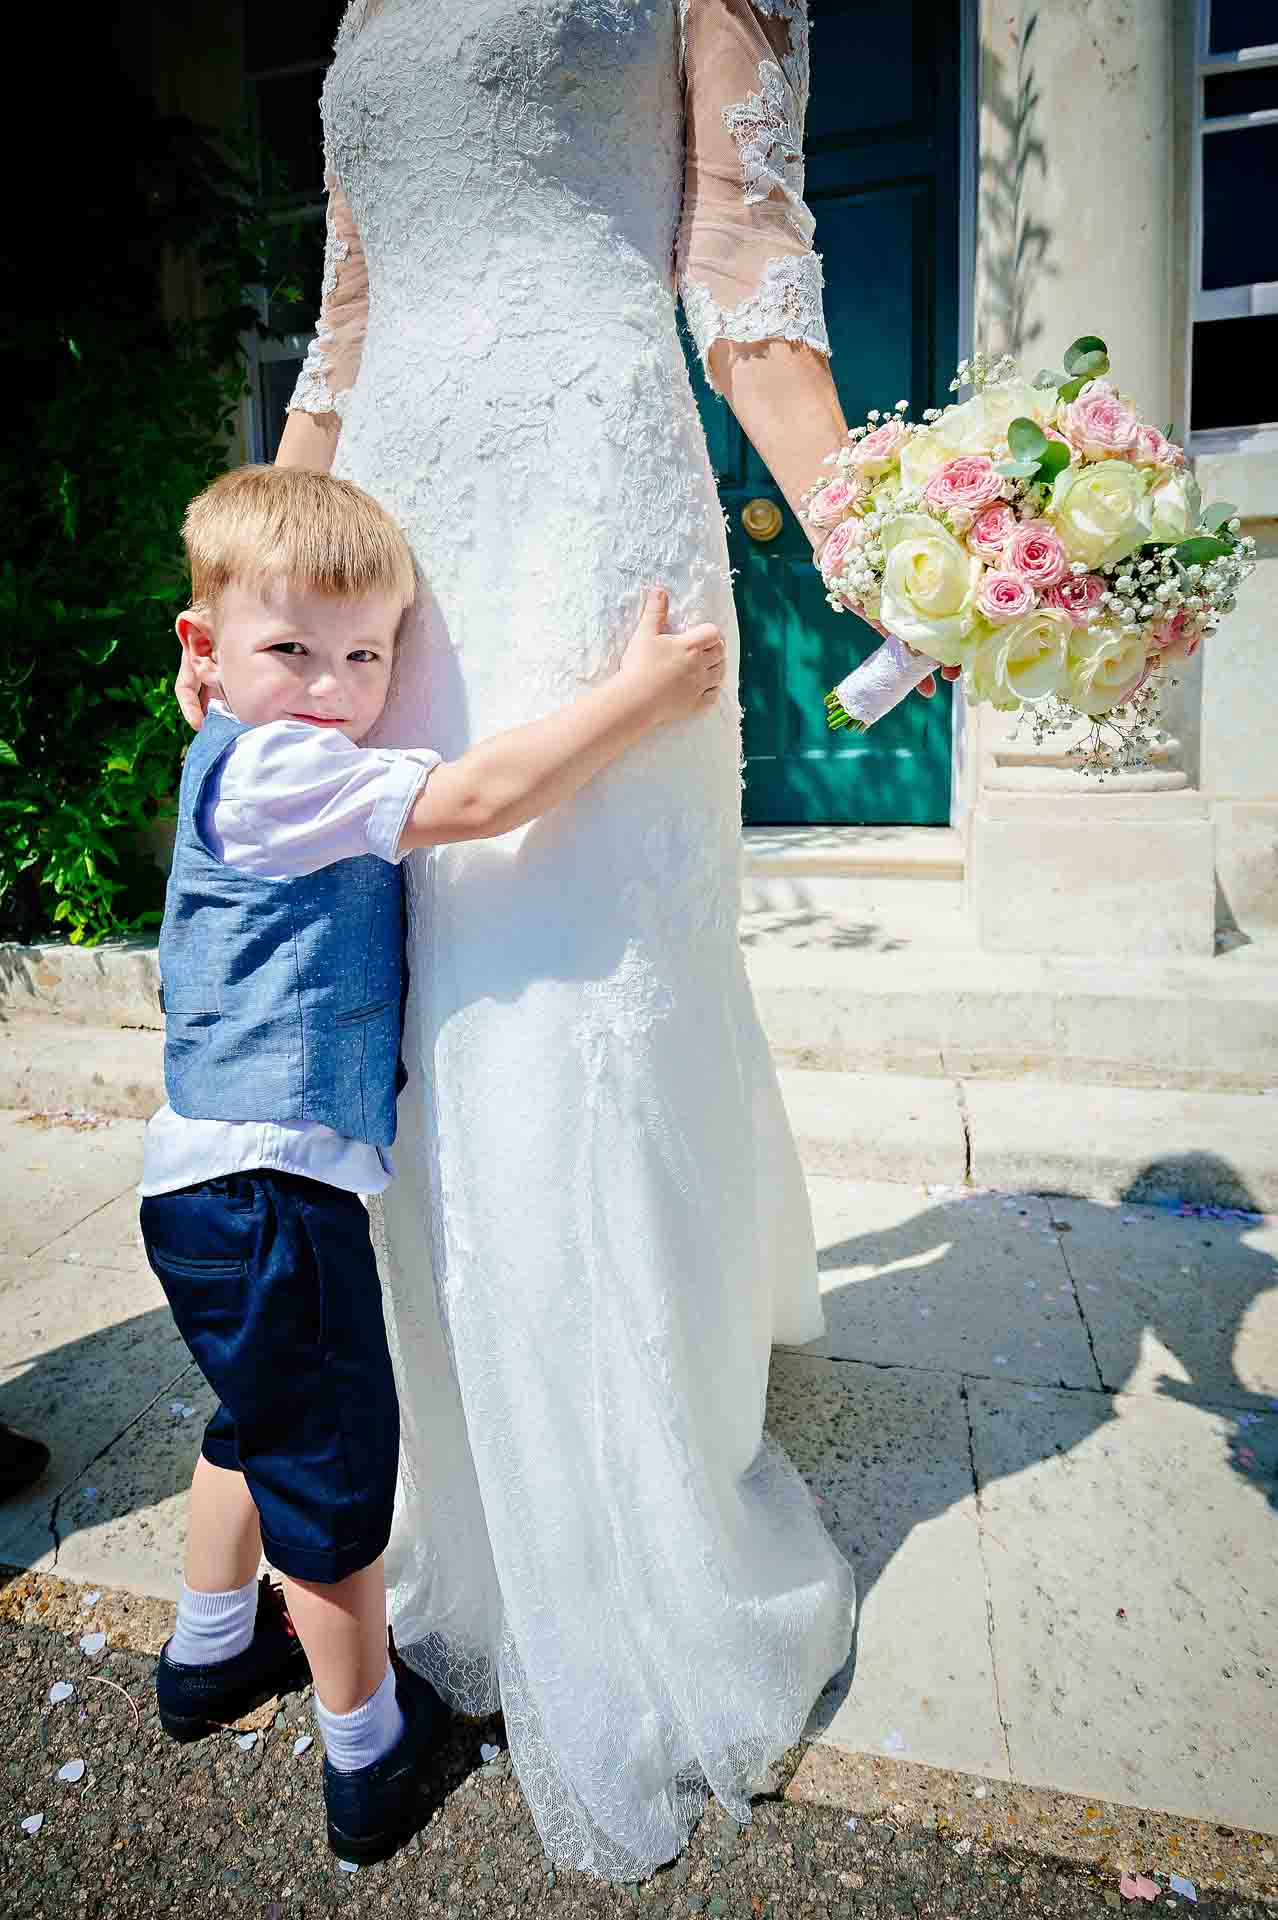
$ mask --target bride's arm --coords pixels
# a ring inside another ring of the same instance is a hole
[[[339,433],[341,399],[353,386],[358,374],[368,315],[368,276],[361,240],[350,206],[332,171],[325,176],[328,192],[325,258],[320,311],[314,335],[289,404],[288,416],[275,464],[329,470],[333,460]]]
[[[823,313],[821,263],[812,246],[814,223],[804,201],[803,134],[808,75],[807,0],[683,0],[686,157],[684,199],[678,250],[679,287],[687,319],[710,384],[723,395],[793,509],[822,472],[825,459],[843,441],[846,425],[828,364],[829,345]],[[930,676],[918,691],[934,691]]]

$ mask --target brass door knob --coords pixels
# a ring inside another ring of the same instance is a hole
[[[772,500],[762,496],[749,501],[742,511],[741,520],[746,532],[757,542],[766,543],[776,538],[782,530],[783,516],[780,507]]]

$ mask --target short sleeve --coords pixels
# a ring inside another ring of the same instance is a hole
[[[345,195],[330,169],[326,177],[327,192],[326,241],[320,310],[314,335],[289,404],[289,410],[317,414],[341,414],[343,400],[357,379],[367,322],[368,304],[368,274],[359,232]]]
[[[409,811],[441,756],[432,751],[359,747],[339,732],[281,720],[250,728],[238,737],[205,787],[198,827],[205,844],[227,866],[270,880],[300,877],[346,858],[372,854],[394,864],[403,857],[400,842]]]
[[[704,366],[717,339],[748,342],[780,338],[803,343],[828,356],[830,349],[823,316],[821,263],[812,246],[814,223],[804,200],[803,137],[808,88],[808,22],[806,0],[681,0],[684,71],[686,160],[683,209],[678,246],[678,278],[685,313]]]

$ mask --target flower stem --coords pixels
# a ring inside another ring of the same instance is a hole
[[[858,733],[867,731],[865,723],[857,719],[846,711],[836,690],[826,695],[827,726],[832,730],[850,730]]]

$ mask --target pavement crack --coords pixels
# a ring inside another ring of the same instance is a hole
[[[1010,1739],[1010,1729],[1002,1698],[995,1640],[994,1602],[985,1547],[986,1532],[983,1497],[976,1461],[974,1430],[966,1376],[960,1376],[959,1396],[963,1409],[967,1436],[968,1458],[977,1522],[978,1545],[984,1592],[988,1647],[996,1713],[1000,1729],[1009,1780],[1014,1778]]]
[[[966,1098],[965,1088],[961,1079],[953,1078],[952,1083],[963,1137],[964,1151],[963,1185],[968,1186],[972,1185],[973,1153],[973,1144],[971,1115]],[[942,1075],[948,1077],[944,1051],[940,1049],[938,1056]]]
[[[1057,1232],[1056,1237],[1057,1244],[1070,1286],[1075,1305],[1084,1333],[1093,1367],[1100,1390],[1106,1392],[1114,1391],[1105,1380],[1096,1349],[1092,1331],[1081,1297],[1077,1280],[1070,1265],[1064,1234]],[[1053,1226],[1057,1223],[1051,1217],[1049,1204],[1049,1219]]]

